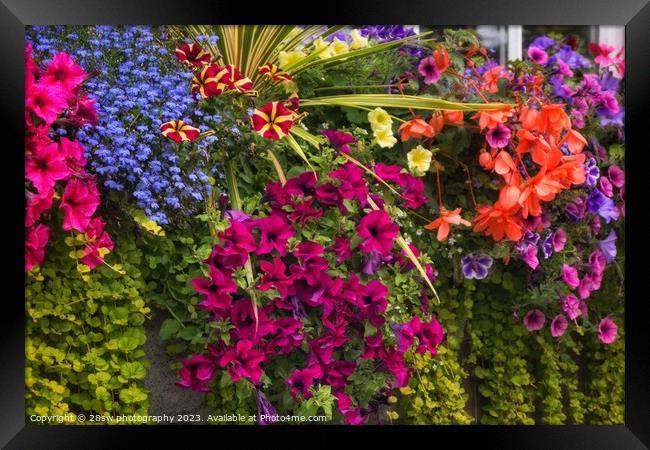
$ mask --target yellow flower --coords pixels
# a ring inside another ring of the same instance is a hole
[[[424,148],[420,145],[419,145],[407,153],[408,165],[409,169],[417,175],[423,176],[425,172],[429,170],[432,158],[432,152]]]
[[[328,42],[324,41],[322,37],[320,37],[314,41],[314,52],[321,52],[317,54],[321,59],[325,59],[333,56],[332,48]]]
[[[332,50],[333,55],[338,55],[346,53],[350,52],[349,51],[349,47],[347,43],[347,42],[339,40],[338,38],[334,38],[330,46]]]
[[[287,52],[283,51],[278,54],[278,65],[284,69],[294,64],[303,59],[307,56],[304,52],[298,50],[296,51]]]
[[[393,135],[391,128],[382,128],[374,131],[374,136],[379,146],[385,148],[391,148],[396,144],[397,140]]]
[[[354,50],[357,49],[368,47],[368,38],[363,37],[358,29],[353,29],[350,33],[350,37],[352,38],[352,42],[350,45],[350,49]]]
[[[377,107],[372,111],[368,113],[368,119],[371,125],[372,130],[375,132],[379,130],[388,128],[390,130],[392,124],[392,120],[386,111],[379,107]]]

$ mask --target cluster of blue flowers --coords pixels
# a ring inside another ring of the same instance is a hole
[[[127,193],[138,207],[143,209],[149,218],[161,224],[168,224],[174,212],[186,215],[196,211],[210,189],[207,175],[215,169],[207,166],[208,156],[204,149],[216,140],[216,136],[211,136],[199,142],[199,157],[191,158],[179,154],[170,141],[161,136],[159,130],[160,124],[172,120],[181,119],[203,130],[211,128],[221,121],[221,117],[204,115],[196,107],[196,102],[190,91],[191,71],[182,65],[163,44],[164,29],[141,26],[126,27],[106,26],[81,27],[35,26],[27,33],[37,57],[45,61],[59,51],[67,51],[90,75],[84,86],[96,101],[98,125],[80,130],[77,137],[86,147],[91,168],[100,178],[105,188]]]

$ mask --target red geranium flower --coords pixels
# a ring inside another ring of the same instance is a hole
[[[277,140],[285,136],[293,125],[293,113],[286,108],[281,102],[275,101],[271,101],[260,109],[255,109],[252,117],[253,127],[256,132],[267,139]]]

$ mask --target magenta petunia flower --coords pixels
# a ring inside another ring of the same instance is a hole
[[[215,362],[206,356],[200,355],[195,355],[181,362],[183,366],[179,372],[180,380],[175,384],[180,387],[192,389],[197,392],[209,392],[208,383],[213,380],[216,375]]]
[[[39,118],[44,121],[44,126],[47,128],[52,124],[68,105],[65,97],[65,93],[59,88],[55,86],[43,84],[39,82],[31,85],[26,94],[26,110],[32,113]]]
[[[500,123],[495,126],[489,129],[486,135],[486,139],[491,148],[499,149],[504,148],[508,145],[510,139],[512,134],[510,128]]]
[[[352,256],[350,241],[342,236],[337,236],[333,245],[329,247],[329,250],[333,252],[336,256],[336,260],[337,264],[341,264]]]
[[[357,227],[357,232],[360,237],[365,238],[359,247],[362,252],[368,253],[373,250],[378,252],[382,255],[390,255],[394,241],[399,232],[399,227],[391,222],[390,216],[384,211],[377,210],[369,213],[361,219]]]
[[[35,227],[28,230],[25,240],[25,270],[28,271],[42,262],[45,255],[45,248],[49,239],[49,227],[44,224],[40,224]]]
[[[403,201],[405,207],[409,208],[416,209],[426,203],[427,198],[424,194],[424,182],[422,178],[405,173],[401,173],[396,183],[400,186],[400,195],[403,197],[398,200]]]
[[[380,352],[380,357],[384,365],[389,372],[392,373],[395,378],[395,387],[399,388],[407,386],[410,376],[410,369],[406,367],[403,354],[395,350],[394,346],[383,351]]]
[[[363,413],[360,407],[353,408],[351,398],[343,391],[336,393],[337,400],[337,404],[339,411],[343,414],[345,418],[347,423],[351,425],[359,425],[365,423],[368,419],[368,413]]]
[[[258,220],[254,223],[260,230],[261,234],[259,246],[255,252],[258,255],[266,254],[276,250],[283,256],[286,254],[286,244],[289,238],[295,235],[295,231],[280,215],[272,215]]]
[[[298,403],[298,393],[300,393],[304,399],[309,399],[312,395],[310,389],[313,385],[315,381],[323,376],[323,372],[319,365],[315,364],[304,369],[296,369],[286,382],[290,386],[293,399]]]
[[[261,282],[257,287],[257,289],[264,292],[270,289],[276,289],[281,297],[286,297],[293,282],[293,277],[286,275],[286,268],[281,258],[275,257],[273,261],[269,261],[263,260],[259,263],[261,271],[263,275]]]
[[[340,168],[334,171],[330,172],[329,176],[340,181],[339,191],[344,199],[349,199],[356,198],[362,207],[365,207],[367,203],[368,188],[363,176],[363,171],[353,163],[349,162]]]
[[[276,329],[275,333],[265,346],[265,354],[272,355],[277,353],[284,354],[288,354],[296,348],[300,346],[303,341],[305,336],[301,332],[303,328],[303,324],[299,319],[288,317],[283,317],[275,320]]]
[[[379,177],[388,182],[393,182],[397,183],[399,182],[402,169],[400,166],[394,165],[388,165],[381,163],[377,163],[374,168],[375,174]]]
[[[286,181],[284,188],[287,193],[294,196],[310,196],[314,195],[317,178],[314,172],[303,172],[303,173]]]
[[[331,146],[342,153],[351,154],[351,150],[348,144],[356,142],[356,138],[352,134],[344,132],[340,132],[332,130],[323,130],[321,133],[327,138]]]
[[[548,54],[543,50],[539,48],[531,45],[528,49],[528,56],[531,60],[537,64],[542,65],[546,65],[548,61]]]
[[[324,377],[327,384],[331,386],[333,392],[339,392],[344,390],[348,382],[348,378],[355,370],[357,366],[356,361],[336,360],[329,367],[325,369]]]
[[[550,328],[551,335],[554,337],[561,337],[565,332],[567,328],[568,324],[567,320],[565,318],[563,314],[558,314],[551,323]]]
[[[249,298],[241,298],[235,302],[230,311],[230,320],[235,327],[232,331],[232,336],[242,339],[246,339],[256,343],[263,337],[276,331],[276,325],[274,321],[269,318],[267,313],[274,307],[270,304],[263,308],[257,308],[257,315]]]
[[[43,73],[40,82],[59,88],[62,92],[66,93],[66,97],[74,95],[88,74],[74,61],[69,54],[62,52],[54,56]]]
[[[567,314],[570,320],[574,320],[580,316],[581,314],[580,306],[580,302],[577,297],[573,294],[569,294],[561,297],[561,302],[563,311]]]
[[[538,252],[537,246],[533,244],[528,244],[526,248],[521,255],[522,260],[534,271],[539,265],[539,261],[537,256]]]
[[[564,248],[566,243],[567,237],[566,232],[562,228],[558,228],[552,235],[552,244],[554,252],[561,252]]]
[[[428,56],[420,61],[418,68],[419,73],[424,77],[424,83],[428,85],[432,84],[436,82],[441,78],[441,74],[436,65],[435,60],[433,56]]]
[[[63,154],[59,152],[57,144],[53,142],[38,144],[26,158],[25,173],[26,178],[31,181],[34,186],[39,193],[50,192],[55,185],[56,181],[65,179],[69,176],[71,172],[65,162]]]
[[[605,344],[611,344],[617,340],[618,334],[618,327],[615,322],[610,319],[606,317],[601,320],[598,327],[598,337],[601,342]]]
[[[614,186],[618,188],[622,188],[625,184],[625,173],[621,168],[616,165],[611,165],[608,169],[608,177],[611,182]]]
[[[262,375],[262,370],[260,365],[265,359],[264,354],[258,350],[253,349],[253,344],[250,340],[244,339],[238,342],[234,348],[225,352],[219,361],[219,365],[223,368],[232,363],[227,371],[234,382],[242,378],[249,378],[253,384],[258,385]]]
[[[599,188],[602,193],[606,196],[611,198],[612,196],[613,198],[613,186],[609,178],[605,177],[600,177],[599,182]]]
[[[579,286],[580,282],[577,269],[573,267],[563,263],[562,270],[562,279],[564,283],[568,286],[572,288],[576,288]]]
[[[60,204],[60,208],[64,213],[62,229],[66,231],[73,229],[84,233],[90,222],[91,217],[95,212],[100,203],[99,194],[93,180],[89,179],[83,181],[76,178],[69,181],[64,190]]]
[[[54,190],[52,189],[42,193],[34,193],[30,191],[26,191],[26,196],[27,206],[25,226],[30,227],[39,220],[42,215],[52,207]]]
[[[535,309],[530,311],[523,317],[523,322],[526,327],[529,332],[541,330],[545,322],[545,316],[539,309]]]
[[[100,254],[100,249],[109,250],[113,250],[114,244],[108,233],[104,232],[105,224],[103,219],[99,217],[95,217],[90,221],[85,233],[89,241],[84,248],[84,252],[80,262],[92,269],[98,266],[104,262],[103,258]]]

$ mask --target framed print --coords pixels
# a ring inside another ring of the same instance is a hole
[[[223,2],[196,2],[183,8],[172,2],[2,2],[4,129],[26,152],[7,151],[7,220],[24,230],[24,243],[12,238],[6,284],[19,292],[7,297],[2,444],[10,448],[115,447],[131,432],[181,436],[186,432],[248,439],[246,424],[263,433],[302,433],[308,444],[320,430],[405,438],[406,433],[445,434],[456,441],[479,438],[491,448],[648,448],[648,334],[643,300],[643,125],[647,93],[649,6],[643,1],[538,4],[449,2],[360,2],[309,16],[288,15],[306,5],[254,11]]]

